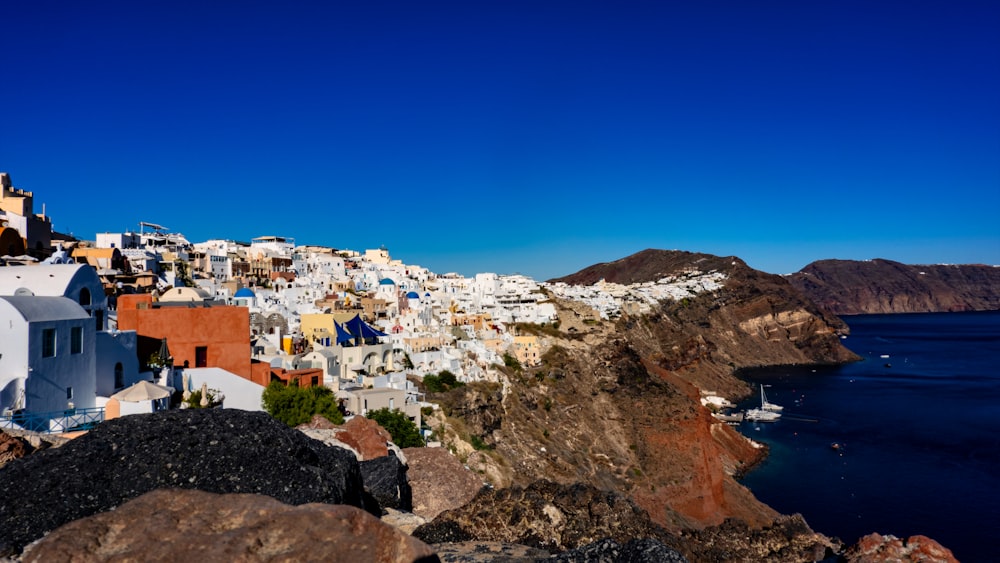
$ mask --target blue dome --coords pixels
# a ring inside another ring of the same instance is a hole
[[[396,285],[394,281],[393,280],[388,278],[383,278],[385,279],[380,280],[379,285]]]
[[[245,297],[255,298],[256,297],[254,292],[248,288],[244,287],[236,291],[234,297],[240,298]]]
[[[407,299],[419,299],[419,294],[415,292],[412,291],[406,294]]]

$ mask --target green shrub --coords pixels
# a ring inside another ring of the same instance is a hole
[[[442,393],[458,387],[466,385],[458,381],[456,375],[446,369],[436,375],[428,375],[423,377],[423,384],[426,392],[433,393]]]
[[[221,401],[217,400],[217,396],[221,394],[218,390],[212,389],[207,389],[208,403],[209,403],[207,407],[202,407],[201,403],[202,393],[200,389],[193,391],[185,402],[188,408],[210,408],[215,407],[221,404]]]
[[[423,447],[425,444],[416,425],[401,411],[394,409],[383,408],[366,413],[366,417],[377,422],[381,426],[390,433],[395,444],[401,448],[410,447]]]
[[[339,403],[332,390],[321,386],[316,386],[301,388],[296,384],[286,385],[280,381],[272,381],[262,394],[262,404],[265,410],[276,419],[292,427],[309,422],[315,413],[321,415],[334,424],[342,424],[344,420],[339,408]]]
[[[493,448],[488,444],[479,436],[475,435],[471,435],[469,441],[473,448],[477,450],[486,450]]]
[[[506,367],[512,369],[519,372],[522,368],[520,363],[517,358],[508,353],[504,353],[503,358],[504,363]]]

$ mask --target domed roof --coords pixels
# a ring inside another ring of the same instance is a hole
[[[406,299],[419,299],[419,294],[413,291],[407,293],[406,297],[408,298]]]
[[[240,298],[245,297],[255,298],[256,297],[254,292],[248,288],[244,287],[236,291],[234,297]]]
[[[394,281],[388,278],[384,278],[379,281],[379,285],[396,285]]]

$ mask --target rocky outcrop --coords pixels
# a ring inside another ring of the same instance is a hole
[[[754,528],[737,519],[729,519],[720,525],[698,530],[683,531],[671,544],[675,548],[691,561],[758,561],[795,563],[799,562],[827,560],[838,554],[842,547],[840,543],[812,531],[800,515],[777,517],[772,524],[761,528]]]
[[[839,342],[847,327],[842,321],[817,307],[781,277],[758,272],[736,258],[661,251],[646,251],[616,262],[595,266],[560,281],[589,284],[602,278],[619,283],[646,282],[695,270],[725,274],[721,289],[663,302],[650,314],[572,324],[582,314],[578,303],[552,299],[560,316],[559,327],[585,326],[588,330],[565,333],[551,326],[541,334],[543,350],[540,366],[505,368],[506,381],[496,391],[471,385],[450,391],[440,404],[453,423],[449,444],[469,467],[489,477],[495,486],[527,485],[541,478],[565,484],[580,483],[624,494],[648,512],[653,521],[673,532],[716,525],[734,516],[758,527],[769,525],[779,515],[753,497],[735,478],[764,457],[765,450],[714,418],[700,403],[700,391],[710,391],[735,400],[752,392],[736,375],[738,369],[766,365],[837,363],[858,359]]]
[[[892,313],[942,312],[1000,310],[1000,267],[983,265],[908,265],[884,259],[875,259],[870,261],[824,260],[811,263],[800,271],[787,277],[792,284],[820,306],[840,315]]]
[[[19,459],[25,456],[54,447],[58,447],[68,442],[69,438],[52,434],[43,434],[36,432],[18,429],[2,429],[0,433],[0,468],[15,459]]]
[[[594,562],[663,563],[688,563],[686,559],[678,552],[669,548],[658,540],[648,539],[632,540],[623,545],[610,539],[601,540],[552,557],[550,561],[567,563]]]
[[[359,465],[353,454],[341,449],[326,446],[280,423],[264,413],[227,409],[189,409],[124,417],[104,422],[93,430],[59,448],[46,450],[12,462],[0,470],[0,555],[18,553],[27,543],[68,522],[108,510],[142,494],[160,488],[196,489],[216,493],[259,493],[293,505],[315,502],[353,505],[380,514],[377,504],[364,493]]]
[[[921,535],[912,536],[904,540],[891,535],[883,535],[874,533],[865,536],[847,550],[845,557],[849,563],[923,562],[928,563],[954,563],[958,561],[950,551],[931,539]]]
[[[468,505],[441,513],[434,521],[415,530],[413,535],[428,543],[474,541],[489,541],[521,544],[557,553],[583,546],[608,537],[622,544],[634,539],[663,537],[664,531],[651,522],[647,514],[633,503],[620,495],[585,485],[561,485],[547,481],[538,481],[526,487],[516,486],[504,489],[484,489]]]
[[[483,486],[482,479],[464,467],[450,452],[443,448],[404,448],[409,464],[408,481],[412,490],[412,512],[431,521],[443,511],[460,507],[470,501]]]
[[[11,461],[22,458],[31,453],[34,449],[25,439],[0,431],[0,467],[2,467]]]
[[[25,563],[45,563],[55,561],[95,562],[112,560],[125,561],[308,561],[402,563],[440,561],[430,547],[384,523],[362,510],[351,506],[319,504],[291,506],[262,495],[240,494],[221,495],[191,490],[155,490],[128,502],[114,510],[78,520],[60,527],[26,550],[22,559]]]

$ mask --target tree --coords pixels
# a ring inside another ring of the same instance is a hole
[[[393,409],[384,408],[372,411],[368,411],[366,417],[375,421],[386,430],[390,433],[395,444],[401,448],[410,447],[423,447],[425,444],[416,425],[402,412],[394,409]]]
[[[265,410],[276,419],[292,427],[309,422],[314,414],[320,414],[334,424],[343,424],[343,416],[339,409],[339,404],[332,390],[326,387],[316,386],[301,388],[294,382],[289,386],[280,381],[272,381],[262,394],[262,404]]]
[[[427,392],[434,393],[443,392],[466,385],[458,381],[456,376],[448,370],[444,370],[436,375],[428,375],[424,376],[423,381],[424,386]]]

